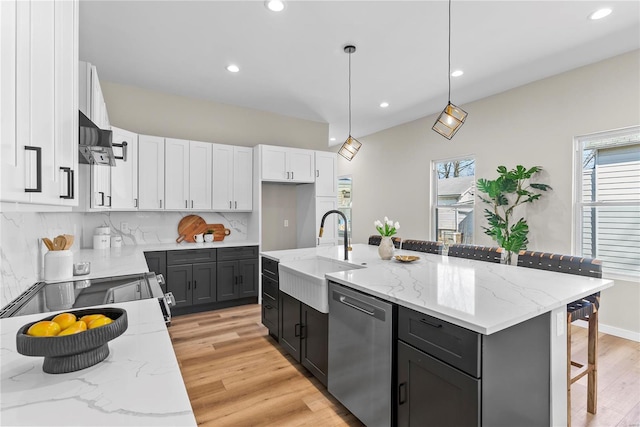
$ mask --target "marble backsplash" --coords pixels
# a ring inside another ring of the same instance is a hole
[[[81,213],[70,212],[60,213],[16,213],[0,212],[0,307],[4,306],[37,281],[42,279],[44,253],[48,252],[41,240],[43,236],[52,238],[60,234],[74,234],[75,242],[71,250],[92,249],[95,228],[99,226],[110,226],[112,235],[122,235],[124,245],[138,245],[175,242],[177,235],[177,226],[181,218],[190,214],[198,214],[208,223],[220,223],[231,230],[231,234],[224,241],[242,241],[248,239],[248,226],[251,213],[179,212],[103,212]],[[258,236],[252,236],[256,241]]]

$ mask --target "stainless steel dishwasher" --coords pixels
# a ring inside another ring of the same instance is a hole
[[[393,317],[393,305],[373,297],[330,281],[329,286],[329,309],[328,390],[334,396],[352,413],[369,427],[380,426],[389,427],[392,423],[392,383]]]

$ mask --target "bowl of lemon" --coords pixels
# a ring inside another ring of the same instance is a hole
[[[30,356],[44,356],[43,372],[54,374],[73,372],[95,365],[105,359],[109,354],[108,342],[124,333],[128,326],[127,314],[125,310],[116,308],[95,308],[64,312],[25,325],[18,330],[16,338],[17,352],[23,355]]]

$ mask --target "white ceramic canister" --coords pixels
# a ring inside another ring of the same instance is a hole
[[[73,277],[73,253],[69,250],[61,250],[57,251],[48,251],[44,256],[44,277],[45,281],[52,281],[68,279]]]
[[[118,235],[112,235],[110,239],[112,249],[113,248],[120,248],[122,245],[122,236]]]
[[[110,247],[110,236],[108,235],[94,235],[93,238],[93,248],[96,249],[109,249]]]
[[[95,235],[109,235],[111,234],[111,230],[109,226],[100,226],[95,228]]]

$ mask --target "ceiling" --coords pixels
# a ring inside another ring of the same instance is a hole
[[[343,50],[344,44],[355,44],[358,50],[352,55],[352,135],[356,138],[440,111],[447,103],[447,1],[288,1],[283,12],[275,13],[265,9],[263,1],[107,1],[81,0],[80,5],[80,59],[96,64],[102,80],[328,123],[330,137],[336,138],[335,144],[343,142],[348,134],[348,56]],[[471,1],[455,0],[452,4],[451,68],[464,70],[464,76],[452,78],[451,101],[463,108],[466,103],[562,72],[640,48],[640,1]],[[603,6],[613,8],[613,14],[599,21],[587,20],[589,14]],[[234,74],[225,70],[229,63],[237,64],[241,71]],[[378,107],[383,100],[390,104],[387,109]]]

